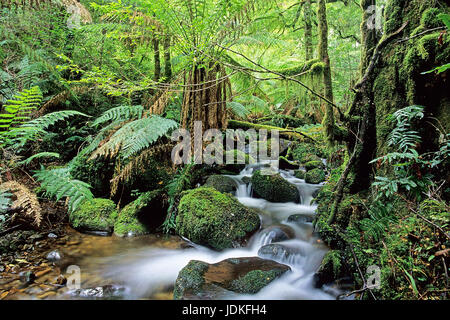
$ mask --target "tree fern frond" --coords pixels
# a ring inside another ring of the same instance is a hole
[[[91,186],[84,182],[72,178],[69,172],[69,168],[60,168],[48,170],[42,167],[41,170],[37,171],[34,176],[41,184],[42,188],[45,189],[47,195],[56,198],[57,201],[63,198],[68,198],[68,208],[70,212],[74,212],[82,202],[93,199],[93,195],[90,190]]]
[[[13,207],[22,209],[24,215],[32,218],[35,225],[39,227],[41,223],[42,219],[42,211],[38,200],[35,194],[22,184],[15,181],[9,181],[0,185],[0,190],[4,191],[8,190],[12,192],[17,199],[13,202]]]
[[[90,116],[80,112],[72,110],[65,110],[63,111],[59,111],[51,113],[45,115],[30,121],[22,125],[22,127],[31,127],[39,129],[44,130],[53,125],[57,122],[64,120],[70,117],[75,116],[90,117]]]
[[[116,155],[120,152],[121,156],[125,159],[149,147],[161,137],[168,133],[170,130],[175,129],[178,125],[175,121],[163,118],[159,116],[153,115],[148,118],[144,118],[127,123],[118,130],[110,137],[108,141],[99,148],[92,154],[91,159],[101,156],[112,156]]]
[[[116,120],[124,121],[129,120],[135,118],[141,118],[143,113],[144,108],[140,104],[135,106],[121,106],[110,109],[105,112],[92,123],[92,126],[97,126],[106,122],[111,121],[118,121]]]

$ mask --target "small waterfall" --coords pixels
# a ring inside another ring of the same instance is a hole
[[[238,175],[230,176],[236,183],[236,198],[244,205],[258,209],[262,222],[262,230],[254,234],[245,248],[231,249],[219,253],[196,244],[187,249],[170,249],[148,248],[128,251],[121,255],[112,256],[95,262],[96,267],[102,275],[121,282],[128,287],[130,293],[127,298],[137,298],[148,297],[164,288],[170,288],[174,283],[180,270],[191,260],[199,260],[209,263],[216,263],[229,258],[249,257],[260,256],[266,259],[271,259],[290,266],[292,271],[275,280],[255,295],[235,295],[228,297],[234,299],[334,299],[335,297],[322,290],[314,288],[313,275],[318,268],[327,250],[313,234],[312,224],[292,221],[287,221],[290,216],[295,215],[314,216],[316,207],[310,204],[314,194],[322,186],[306,184],[304,180],[294,177],[293,172],[280,170],[281,176],[289,182],[297,186],[301,197],[301,203],[272,203],[265,200],[252,197],[252,187],[249,181],[254,171],[260,168],[269,166],[270,162],[249,165]],[[280,241],[279,234],[272,229],[280,225],[291,230],[295,237]]]

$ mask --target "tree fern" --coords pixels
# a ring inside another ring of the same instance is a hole
[[[87,200],[93,199],[93,195],[90,190],[91,186],[84,182],[72,178],[69,172],[69,168],[59,168],[47,170],[43,167],[33,175],[41,183],[41,187],[46,191],[46,195],[56,198],[57,201],[63,198],[67,198],[69,211],[72,212],[78,208],[80,204]]]
[[[12,194],[11,193],[4,190],[0,190],[0,214],[4,213],[10,206],[11,204],[11,198]]]

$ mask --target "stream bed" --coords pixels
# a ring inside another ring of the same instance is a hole
[[[76,299],[172,299],[174,284],[180,270],[192,260],[198,260],[213,264],[229,258],[256,257],[273,260],[289,266],[291,270],[275,280],[256,294],[250,295],[232,293],[226,299],[265,299],[269,300],[284,299],[335,299],[339,292],[333,288],[317,289],[314,285],[314,275],[328,249],[313,232],[312,222],[316,207],[311,201],[322,185],[306,184],[304,180],[295,178],[293,172],[280,170],[281,176],[298,188],[300,196],[300,203],[273,203],[252,196],[252,188],[249,179],[254,171],[268,164],[247,165],[239,175],[230,176],[236,183],[235,197],[244,205],[258,210],[261,220],[261,229],[251,237],[246,247],[226,250],[219,252],[197,245],[179,237],[158,234],[133,238],[105,237],[81,234],[71,229],[68,235],[68,240],[58,247],[57,241],[56,248],[61,252],[62,258],[57,264],[61,275],[69,265],[75,265],[79,267],[81,278],[81,289],[71,290],[64,286],[53,285],[53,289],[33,292],[34,285],[22,290],[25,298]],[[293,235],[287,239],[279,239],[279,230],[289,230]],[[277,245],[278,249],[274,251],[261,249],[270,245]],[[54,270],[48,272],[47,277],[56,277]]]

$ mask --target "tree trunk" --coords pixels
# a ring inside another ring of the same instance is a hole
[[[363,76],[369,64],[370,59],[377,44],[379,40],[378,33],[376,28],[374,15],[379,14],[379,13],[373,9],[376,8],[376,0],[361,0],[360,6],[363,12],[363,20],[361,26],[361,38],[362,44],[361,53],[360,72],[360,76]]]
[[[226,73],[224,67],[210,63],[209,68],[194,66],[189,72],[185,81],[185,85],[182,109],[182,127],[190,130],[192,135],[194,132],[194,123],[199,120],[202,124],[202,131],[210,129],[217,129],[222,130],[227,128],[227,110],[226,105],[227,97],[231,96],[231,84],[229,78],[226,77]]]
[[[304,4],[304,16],[305,30],[304,34],[305,38],[305,61],[309,61],[309,60],[313,59],[313,55],[312,34],[312,20],[311,18],[313,13],[311,7],[311,0],[306,0]]]
[[[152,41],[154,52],[154,68],[155,66],[154,73],[154,79],[155,81],[159,81],[161,77],[161,70],[160,51],[160,42],[156,35]]]
[[[172,77],[172,67],[171,62],[170,43],[170,36],[166,36],[164,39],[163,43],[164,53],[164,63],[165,73],[164,71],[165,81],[168,82],[169,82]]]
[[[328,99],[329,101],[333,101],[333,94],[331,72],[330,61],[328,53],[328,29],[326,9],[326,0],[318,0],[318,11],[317,11],[319,35],[319,44],[318,49],[319,59],[324,63],[323,72],[324,93],[324,97]],[[322,102],[322,107],[325,111],[325,117],[323,121],[326,131],[327,139],[329,143],[334,143],[334,118],[333,107],[329,104],[325,102]]]

